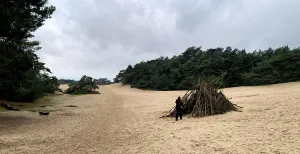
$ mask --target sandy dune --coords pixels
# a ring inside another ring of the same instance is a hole
[[[131,89],[127,86],[116,85],[104,86],[100,88],[101,95],[70,96],[66,95],[51,97],[51,101],[56,102],[55,108],[60,109],[47,116],[40,116],[35,112],[24,111],[20,112],[0,112],[0,153],[18,153],[22,154],[43,153],[164,153],[296,153],[300,153],[300,82],[267,86],[230,88],[223,91],[235,103],[243,107],[243,112],[232,112],[222,115],[200,118],[185,118],[181,121],[175,122],[173,118],[158,118],[174,105],[175,98],[179,95],[183,95],[185,91],[166,92],[146,91]],[[72,104],[79,106],[76,108],[67,108],[63,106]]]

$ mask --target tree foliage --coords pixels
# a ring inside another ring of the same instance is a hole
[[[65,93],[78,95],[79,94],[91,94],[100,93],[96,91],[98,88],[99,90],[99,88],[95,82],[95,80],[91,77],[84,75],[78,82],[69,84],[69,88],[65,91]]]
[[[60,84],[69,84],[77,82],[78,81],[76,81],[72,79],[60,79],[58,80]]]
[[[1,27],[0,31],[1,37],[4,37],[8,39],[20,40],[28,38],[33,36],[31,33],[33,32],[43,25],[43,23],[46,19],[51,18],[51,16],[55,10],[55,6],[47,6],[47,0],[4,0],[6,1],[1,1],[0,6],[1,13],[0,14],[2,20],[0,22],[0,27]]]
[[[211,48],[204,51],[199,47],[189,47],[186,51],[179,55],[171,58],[166,57],[162,57],[145,62],[141,62],[133,66],[129,65],[125,70],[120,71],[114,80],[116,82],[121,82],[124,84],[129,84],[133,87],[144,89],[165,90],[173,90],[190,89],[196,80],[197,82],[199,78],[206,78],[219,76],[223,72],[227,72],[227,74],[222,82],[223,87],[230,87],[248,85],[259,85],[298,81],[300,80],[300,48],[290,49],[287,45],[276,49],[269,48],[263,51],[246,52],[245,50],[233,49],[231,47],[223,48]]]
[[[50,18],[55,9],[55,6],[46,6],[48,0],[16,0],[12,1],[1,1],[0,6],[0,59],[1,63],[0,68],[0,99],[16,101],[31,101],[41,96],[45,93],[52,93],[57,90],[59,85],[56,77],[50,77],[51,72],[50,69],[46,68],[44,63],[40,62],[38,56],[34,53],[42,48],[38,46],[40,42],[29,40],[33,37],[32,33],[42,25],[46,19]]]
[[[106,78],[101,78],[97,79],[94,79],[95,83],[99,85],[107,85],[113,83],[111,81]]]

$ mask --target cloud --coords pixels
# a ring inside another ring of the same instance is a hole
[[[134,64],[143,60],[147,60],[164,56],[172,56],[180,53],[190,46],[201,46],[205,48],[232,46],[234,48],[244,48],[250,51],[271,47],[275,48],[280,46],[287,45],[291,47],[299,47],[298,39],[300,35],[298,28],[300,25],[300,20],[297,16],[300,12],[297,7],[300,3],[298,0],[288,0],[284,1],[276,0],[256,0],[252,1],[246,0],[146,0],[54,0],[50,0],[49,3],[57,8],[52,18],[46,21],[44,26],[37,30],[34,37],[41,42],[42,50],[37,53],[46,64],[58,78],[69,78],[78,79],[83,75],[88,75],[96,78],[105,77],[112,79],[120,70],[125,68],[130,64]]]

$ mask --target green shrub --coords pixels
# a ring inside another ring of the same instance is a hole
[[[95,90],[99,89],[99,88],[95,82],[94,79],[85,75],[78,81],[79,82],[69,84],[69,88],[65,91],[65,93],[70,94],[78,95],[83,94],[98,94],[99,92]]]

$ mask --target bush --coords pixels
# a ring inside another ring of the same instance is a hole
[[[79,82],[69,84],[69,88],[65,91],[65,93],[70,94],[78,95],[83,94],[99,94],[99,92],[95,90],[99,89],[99,88],[95,82],[94,79],[85,75],[78,81]]]

